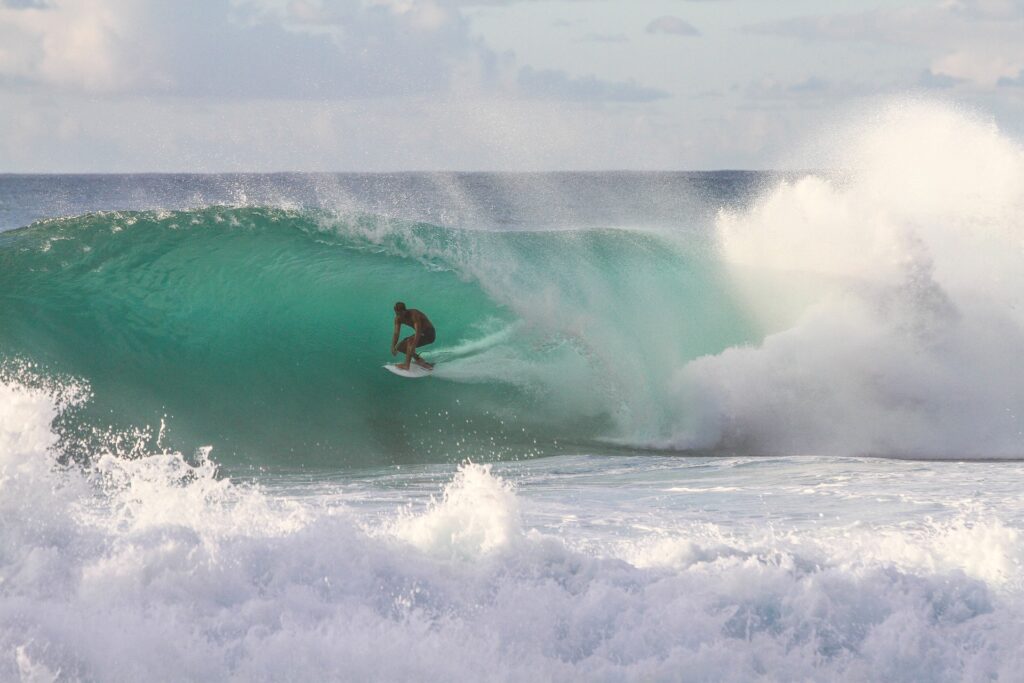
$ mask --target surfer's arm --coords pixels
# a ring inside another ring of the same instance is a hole
[[[397,345],[400,332],[401,324],[396,317],[394,325],[394,329],[393,334],[391,345],[391,352],[393,356],[397,354]]]

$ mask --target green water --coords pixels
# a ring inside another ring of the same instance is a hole
[[[612,439],[641,442],[659,437],[686,414],[672,396],[671,371],[689,359],[752,339],[755,333],[732,299],[708,244],[631,231],[531,232],[468,231],[361,216],[340,217],[274,209],[214,207],[195,211],[102,213],[45,222],[0,235],[0,355],[39,363],[44,371],[86,380],[95,395],[73,418],[82,429],[167,425],[164,446],[189,451],[209,444],[223,463],[283,466],[328,466],[530,456]],[[394,300],[426,311],[438,330],[437,342],[422,353],[439,364],[434,377],[410,382],[381,370],[388,360]]]

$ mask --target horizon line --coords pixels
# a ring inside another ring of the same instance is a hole
[[[179,175],[200,176],[250,175],[269,176],[296,175],[358,175],[375,176],[398,175],[545,175],[568,174],[580,175],[619,174],[676,174],[680,173],[697,174],[754,173],[809,173],[820,172],[826,169],[743,168],[722,168],[718,169],[651,169],[647,170],[629,169],[576,170],[570,169],[536,171],[526,170],[399,170],[377,171],[308,171],[288,170],[266,171],[122,171],[0,171],[0,177],[55,176],[163,176]]]

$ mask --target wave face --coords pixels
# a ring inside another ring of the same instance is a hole
[[[668,369],[753,337],[743,314],[729,303],[729,289],[704,244],[621,230],[525,232],[467,231],[361,215],[349,217],[279,209],[214,207],[187,211],[99,213],[38,223],[0,236],[0,347],[8,358],[28,359],[53,373],[86,380],[94,396],[69,422],[83,453],[94,448],[96,426],[121,430],[164,423],[165,446],[187,451],[211,444],[222,461],[306,465],[448,460],[486,452],[496,457],[552,452],[564,444],[611,438],[643,443],[671,432],[675,420]],[[406,381],[385,373],[395,299],[426,311],[438,330],[438,341],[423,353],[440,365],[430,381]]]

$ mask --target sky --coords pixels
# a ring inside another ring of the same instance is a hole
[[[828,130],[829,123],[897,97],[947,101],[990,118],[1012,136],[1024,134],[1024,0],[291,0],[0,0],[0,172],[134,172],[492,170],[500,171],[768,169],[794,164],[792,152],[813,131]]]

